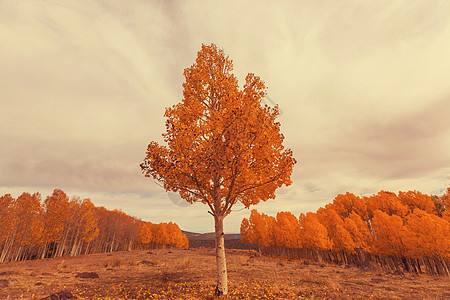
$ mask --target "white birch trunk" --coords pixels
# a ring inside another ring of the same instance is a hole
[[[227,295],[228,293],[227,277],[227,273],[225,253],[224,236],[223,227],[223,222],[224,216],[215,216],[215,239],[216,251],[217,273],[217,285],[215,293],[217,295]]]

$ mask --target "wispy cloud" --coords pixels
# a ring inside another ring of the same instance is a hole
[[[58,187],[91,197],[95,203],[121,209],[140,218],[159,221],[164,216],[170,216],[185,229],[201,231],[211,225],[210,217],[201,205],[178,208],[163,190],[140,174],[139,165],[151,140],[162,141],[161,134],[164,130],[164,108],[180,101],[182,96],[182,70],[192,64],[202,43],[217,43],[234,60],[235,72],[241,82],[249,71],[261,76],[269,88],[269,96],[284,111],[280,118],[287,146],[293,149],[299,163],[294,170],[294,185],[279,191],[277,200],[259,205],[263,212],[315,210],[338,194],[350,191],[359,194],[374,193],[381,189],[416,189],[427,193],[438,192],[448,184],[450,161],[450,90],[447,77],[450,72],[450,4],[442,1],[391,1],[334,3],[311,1],[266,2],[154,1],[115,2],[100,1],[27,2],[5,1],[0,3],[0,117],[2,121],[0,132],[0,192],[18,192],[18,188],[45,191]],[[249,211],[239,210],[228,218],[228,231],[238,231],[240,220]]]

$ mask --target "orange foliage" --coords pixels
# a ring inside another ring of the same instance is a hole
[[[324,225],[327,231],[332,243],[332,249],[339,250],[344,250],[353,253],[356,246],[353,240],[351,235],[344,226],[344,222],[339,216],[334,209],[328,208],[320,208],[317,212],[318,220],[319,218],[320,223]]]
[[[169,240],[166,244],[173,247],[180,248],[187,248],[188,246],[188,242],[186,237],[181,231],[177,224],[170,222],[168,224],[163,225],[167,227],[167,231],[169,236]]]
[[[248,219],[246,218],[244,218],[241,223],[240,230],[241,237],[241,241],[244,243],[253,244],[257,244],[252,240],[251,236],[250,231],[250,224]],[[252,211],[253,213],[253,210]]]
[[[382,255],[390,255],[394,256],[398,255],[400,256],[404,255],[406,250],[405,246],[403,242],[405,237],[407,234],[406,228],[404,227],[403,222],[401,217],[397,215],[389,215],[380,210],[376,210],[373,217],[372,222],[376,238],[373,245],[373,248],[376,253]]]
[[[298,221],[296,217],[292,213],[288,212],[279,212],[277,214],[275,226],[274,231],[275,240],[278,247],[289,248],[300,248],[300,226]]]
[[[449,187],[440,199],[444,208],[447,212],[450,212],[450,187]]]
[[[142,224],[139,235],[140,235],[140,242],[143,244],[150,244],[154,246],[166,246],[180,248],[189,248],[189,243],[186,237],[179,228],[177,224],[171,222],[167,223],[153,224],[150,222],[146,222]]]
[[[366,200],[369,216],[371,218],[373,217],[376,210],[379,210],[389,215],[395,215],[403,217],[408,213],[408,207],[402,203],[396,194],[391,192],[384,191],[380,191],[378,194],[370,196]]]
[[[144,175],[161,182],[166,191],[178,192],[188,203],[201,202],[209,206],[209,212],[214,216],[216,242],[217,270],[218,278],[217,295],[227,295],[227,279],[223,232],[223,222],[235,203],[240,202],[247,208],[260,202],[275,198],[275,190],[283,185],[290,185],[293,167],[296,162],[291,151],[283,146],[284,137],[280,131],[281,124],[276,120],[279,114],[278,107],[271,108],[262,104],[267,88],[260,78],[251,73],[246,76],[244,86],[240,90],[236,77],[232,74],[233,66],[232,60],[220,49],[215,45],[202,45],[194,65],[184,70],[183,101],[165,110],[166,124],[166,131],[163,135],[166,146],[152,141],[148,146],[145,158],[141,166]]]
[[[370,246],[372,239],[367,223],[362,220],[361,216],[352,211],[349,217],[344,218],[344,227],[350,234],[354,242],[354,247],[361,249],[365,251],[370,252]]]
[[[409,207],[410,212],[414,212],[414,209],[419,209],[424,211],[430,214],[433,214],[436,210],[436,208],[432,197],[428,195],[423,194],[417,191],[413,191],[403,192],[400,191],[398,196],[401,202]]]
[[[417,258],[422,256],[435,257],[439,256],[444,257],[450,257],[450,223],[446,220],[434,215],[419,209],[416,209],[413,213],[409,215],[406,221],[406,227],[409,233],[404,237],[404,241],[406,248],[406,256]]]
[[[57,242],[60,238],[64,228],[65,222],[70,214],[69,207],[69,198],[63,191],[59,189],[55,189],[52,195],[47,197],[44,203],[45,210],[44,219],[44,225],[43,242]]]
[[[363,220],[367,220],[367,207],[365,201],[361,198],[352,194],[347,192],[345,195],[340,194],[334,199],[332,204],[326,204],[334,209],[339,216],[343,219],[348,218],[352,212],[353,212],[360,216]]]
[[[167,147],[154,142],[149,143],[145,159],[141,166],[146,177],[152,177],[163,184],[165,189],[180,193],[181,197],[191,203],[198,201],[208,204],[212,213],[218,216],[225,216],[231,212],[231,208],[238,200],[248,207],[262,201],[275,198],[274,192],[279,186],[292,184],[290,178],[295,161],[290,150],[285,148],[282,144],[284,138],[280,131],[280,123],[275,121],[279,113],[278,108],[262,107],[262,100],[266,93],[266,87],[259,77],[252,74],[247,75],[243,89],[239,90],[237,79],[231,72],[233,68],[232,61],[213,44],[209,46],[203,45],[195,63],[184,71],[186,81],[183,85],[184,89],[182,102],[165,110],[167,132],[163,134]]]
[[[59,189],[55,189],[52,195],[47,197],[42,204],[40,194],[23,193],[16,200],[8,194],[0,197],[0,227],[6,230],[0,230],[0,262],[21,260],[33,258],[57,257],[61,256],[124,250],[141,249],[146,242],[139,231],[148,224],[117,210],[110,211],[102,207],[97,207],[88,199],[81,200],[78,196],[69,201],[68,195]],[[188,247],[188,240],[175,223],[170,222],[157,225],[165,228],[166,238],[162,243],[169,247]],[[153,237],[157,234],[152,231],[152,246],[158,246]]]
[[[257,210],[253,209],[249,219],[244,219],[241,225],[241,234],[243,238],[246,242],[251,244],[255,244],[259,246],[268,247],[273,243],[273,227],[276,222],[274,218],[269,216],[265,214],[258,214]]]
[[[329,239],[326,227],[320,223],[315,213],[308,212],[307,214],[300,214],[299,218],[300,232],[300,242],[302,248],[311,249],[331,249],[332,244],[330,239]]]
[[[90,242],[98,236],[99,232],[97,225],[98,220],[95,214],[95,207],[93,203],[88,199],[84,199],[81,204],[80,209],[80,215],[81,239],[85,242]]]
[[[446,211],[444,212],[443,213],[442,218],[448,221],[449,223],[450,221],[450,211]]]
[[[29,246],[39,244],[41,241],[43,229],[42,214],[42,209],[40,204],[41,196],[38,192],[32,195],[28,193],[22,193],[17,199],[13,207],[15,218],[16,241],[19,241],[20,245],[24,245]]]
[[[0,248],[3,246],[7,239],[10,233],[13,229],[13,217],[12,212],[14,201],[10,194],[6,194],[8,195],[1,196],[0,199],[0,228],[2,228],[2,230],[0,230]]]
[[[155,243],[155,234],[152,227],[154,225],[150,222],[145,222],[141,224],[141,225],[139,233],[139,241],[143,244]]]
[[[318,209],[317,213],[301,214],[297,225],[291,213],[283,212],[278,213],[275,225],[270,227],[261,222],[255,222],[257,216],[263,216],[267,219],[272,217],[252,211],[251,218],[254,222],[244,219],[241,228],[243,242],[256,244],[265,238],[254,233],[265,230],[265,236],[273,236],[263,247],[291,248],[302,249],[328,249],[340,251],[351,254],[361,250],[367,253],[383,256],[393,256],[415,258],[425,257],[450,259],[450,213],[448,209],[449,188],[446,192],[442,197],[426,195],[416,191],[401,192],[397,195],[389,192],[383,191],[369,197],[361,198],[349,193],[337,196],[332,203]]]

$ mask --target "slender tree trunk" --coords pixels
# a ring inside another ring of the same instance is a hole
[[[18,261],[22,252],[22,250],[23,246],[19,246],[19,247],[15,256],[14,261]]]
[[[0,262],[4,262],[9,261],[11,260],[11,256],[14,245],[14,243],[15,235],[12,237],[8,237],[6,241],[0,257]]]
[[[62,236],[58,242],[57,246],[52,255],[53,258],[59,257],[63,255],[66,245],[68,238],[69,232],[69,228],[73,227],[72,226],[72,224],[68,224],[66,225]]]
[[[84,253],[86,256],[89,252],[89,251],[92,241],[90,242],[88,242],[85,249]]]
[[[40,258],[43,259],[46,257],[47,247],[48,249],[48,243],[50,242],[45,242],[43,243],[42,252],[40,254]]]
[[[217,273],[217,285],[215,293],[217,295],[227,295],[228,291],[227,278],[227,273],[225,253],[224,237],[223,226],[223,222],[224,216],[215,216],[215,239],[216,251]]]
[[[78,254],[76,253],[80,237],[80,226],[77,230],[77,232],[73,241],[73,244],[71,246],[71,250],[70,248],[69,255],[71,256],[75,256]]]

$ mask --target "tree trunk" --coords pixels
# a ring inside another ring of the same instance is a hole
[[[228,291],[227,280],[227,273],[225,253],[224,237],[223,226],[223,222],[224,216],[214,216],[215,222],[215,241],[216,251],[217,273],[217,284],[215,292],[215,295],[219,296],[222,295],[227,295]]]
[[[43,245],[42,251],[40,255],[39,255],[41,259],[44,259],[46,256],[47,249],[48,247],[48,243],[50,242],[44,242]]]

